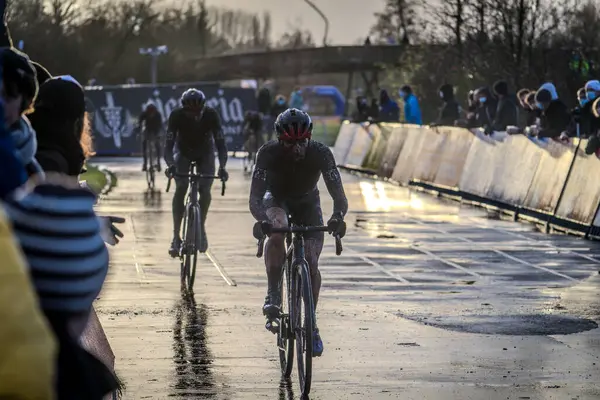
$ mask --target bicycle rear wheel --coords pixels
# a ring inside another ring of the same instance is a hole
[[[304,263],[297,265],[293,272],[293,291],[294,307],[293,311],[294,326],[293,324],[296,340],[296,351],[298,375],[301,391],[303,396],[308,396],[310,392],[312,377],[313,332],[314,330],[314,303],[312,294],[312,290],[308,265]]]
[[[291,295],[291,278],[288,273],[287,262],[282,271],[282,277],[280,282],[281,306],[281,318],[279,322],[279,331],[277,334],[277,344],[279,351],[280,365],[283,377],[287,379],[290,377],[293,369],[294,353],[294,333],[292,329],[291,324],[293,313],[292,307],[293,303]]]
[[[184,284],[189,291],[193,291],[193,288],[195,280],[198,252],[197,238],[201,237],[200,211],[198,206],[190,206],[187,211],[187,224],[185,237],[183,238],[184,244],[183,264],[184,266],[182,279]]]

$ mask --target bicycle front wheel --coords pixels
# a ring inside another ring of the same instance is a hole
[[[294,301],[294,329],[296,340],[296,352],[298,373],[301,390],[303,396],[308,396],[310,392],[312,376],[313,336],[314,328],[314,303],[312,294],[312,290],[308,265],[305,262],[298,265],[295,269],[293,275],[293,290],[292,294]]]
[[[194,282],[195,282],[196,271],[198,252],[198,241],[201,236],[200,209],[196,206],[190,206],[187,211],[188,215],[187,221],[186,234],[184,238],[184,245],[185,251],[183,256],[184,272],[184,283],[189,291],[193,291]]]
[[[293,312],[292,307],[293,303],[291,293],[291,278],[288,272],[287,261],[282,270],[282,277],[280,283],[281,305],[281,318],[279,322],[279,331],[277,334],[277,344],[279,351],[280,365],[283,377],[287,379],[291,376],[294,358],[294,333],[291,326]]]
[[[155,177],[154,164],[153,151],[151,147],[152,147],[152,143],[148,144],[149,149],[147,149],[147,162],[148,162],[146,171],[147,185],[150,190],[154,189],[154,181]]]

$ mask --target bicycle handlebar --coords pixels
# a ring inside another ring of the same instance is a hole
[[[169,192],[171,185],[172,179],[175,177],[196,178],[199,179],[220,179],[220,177],[218,176],[209,175],[193,174],[183,174],[175,173],[169,177],[166,192]],[[224,180],[221,179],[221,196],[224,196],[226,188],[226,184]]]
[[[262,238],[258,239],[257,247],[258,246],[256,257],[261,258],[263,254],[264,247],[264,243],[266,236],[275,233],[298,233],[321,232],[329,232],[329,228],[326,226],[291,226],[293,227],[277,228],[272,228],[268,229],[268,232],[264,232]],[[334,234],[335,243],[336,249],[336,255],[341,255],[343,248],[341,239],[338,234]]]

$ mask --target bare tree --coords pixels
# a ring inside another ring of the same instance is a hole
[[[435,23],[445,31],[452,37],[458,55],[459,61],[462,61],[463,53],[463,39],[465,27],[467,20],[467,9],[469,5],[469,0],[446,0],[440,4],[438,3],[432,6]]]
[[[289,32],[284,33],[277,43],[277,47],[281,48],[290,49],[295,49],[311,47],[315,47],[315,43],[314,39],[309,31],[304,31],[299,28],[297,28]]]
[[[419,8],[417,0],[386,0],[384,11],[379,13],[375,13],[377,21],[370,32],[375,35],[376,40],[381,43],[388,43],[391,41],[398,44],[409,44],[416,39],[417,33],[416,29],[417,23],[417,12]]]

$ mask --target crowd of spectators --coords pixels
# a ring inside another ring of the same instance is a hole
[[[439,87],[440,106],[437,119],[429,126],[457,126],[471,129],[481,128],[484,134],[491,135],[497,132],[505,132],[510,135],[521,134],[537,138],[547,138],[567,143],[571,137],[589,138],[586,149],[588,155],[600,150],[600,80],[591,80],[577,91],[578,106],[570,111],[561,99],[553,83],[546,82],[536,89],[523,88],[515,93],[511,91],[507,81],[499,80],[490,87],[486,86],[478,88],[469,92],[466,101],[466,108],[462,108],[456,98],[454,87],[448,83]],[[352,118],[353,122],[373,121],[378,122],[399,122],[422,125],[421,111],[418,99],[409,86],[405,85],[398,91],[398,98],[404,103],[403,114],[397,101],[393,99],[385,89],[380,90],[379,99],[371,102],[364,96],[358,96]]]
[[[112,369],[82,345],[81,337],[93,312],[93,303],[102,289],[108,271],[109,257],[106,243],[115,244],[122,235],[112,224],[123,219],[97,216],[93,209],[98,195],[78,179],[87,158],[93,154],[83,87],[70,75],[52,76],[46,69],[12,46],[8,31],[4,25],[0,37],[0,75],[2,82],[0,97],[0,167],[2,171],[0,182],[0,250],[4,259],[0,271],[0,313],[3,317],[0,329],[1,362],[0,371],[0,398],[27,399],[83,399],[100,400],[120,389],[120,384]]]

